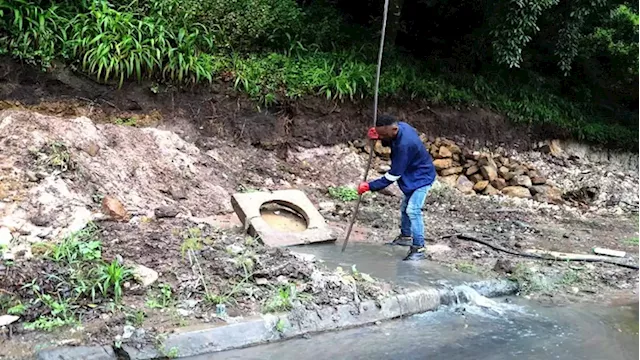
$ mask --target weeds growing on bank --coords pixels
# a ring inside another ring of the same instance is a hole
[[[34,244],[34,254],[38,254],[56,270],[45,278],[37,277],[33,279],[8,299],[0,301],[0,310],[6,310],[8,314],[20,315],[25,321],[24,326],[28,329],[50,331],[58,327],[77,324],[84,308],[88,306],[92,308],[104,307],[106,311],[115,307],[122,299],[124,283],[133,279],[131,270],[116,260],[108,263],[102,259],[101,244],[98,227],[90,222],[84,229],[70,234],[56,244],[46,246]]]
[[[327,191],[328,191],[329,196],[335,199],[345,202],[353,201],[358,199],[358,194],[355,189],[344,186],[337,187],[328,187]]]
[[[5,52],[17,58],[49,69],[53,60],[65,62],[101,82],[122,84],[126,80],[150,79],[167,83],[192,84],[222,79],[237,90],[247,94],[262,106],[269,106],[284,100],[317,95],[339,100],[369,98],[374,94],[375,51],[368,47],[327,47],[326,40],[337,27],[335,14],[317,13],[314,22],[328,27],[308,31],[305,22],[311,21],[284,2],[256,1],[261,13],[240,8],[214,17],[227,3],[194,1],[183,3],[170,0],[149,2],[145,9],[137,5],[117,6],[106,0],[62,3],[16,0],[0,4],[0,35],[0,54]],[[457,106],[478,105],[490,108],[505,115],[515,122],[527,125],[552,125],[582,140],[624,148],[637,148],[637,131],[608,121],[592,109],[590,103],[579,103],[566,100],[555,86],[522,70],[516,76],[495,74],[488,77],[429,71],[423,63],[389,51],[386,55],[381,77],[380,97],[422,99],[434,104]],[[259,44],[280,44],[267,51]],[[212,21],[223,25],[212,26]],[[228,14],[244,14],[235,17]]]

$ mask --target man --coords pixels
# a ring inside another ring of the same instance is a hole
[[[382,177],[368,183],[363,181],[358,188],[358,193],[362,194],[369,191],[379,191],[396,182],[404,194],[404,198],[401,205],[401,233],[392,241],[391,245],[411,245],[410,250],[404,260],[420,260],[425,258],[424,251],[424,223],[422,211],[427,195],[436,177],[436,173],[432,159],[414,128],[403,122],[399,122],[392,116],[384,115],[377,118],[376,127],[369,129],[368,135],[371,140],[381,140],[384,146],[391,146],[391,169]]]

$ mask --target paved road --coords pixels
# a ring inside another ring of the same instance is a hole
[[[597,307],[541,308],[533,309],[529,306],[504,305],[493,310],[472,307],[453,309],[424,314],[401,320],[370,327],[316,335],[306,339],[298,339],[193,358],[191,360],[217,359],[222,360],[312,359],[316,360],[333,359],[412,359],[416,360],[429,359],[458,360],[480,359],[493,360],[528,359],[539,360],[560,359],[583,360],[599,359],[618,360],[638,360],[638,304],[626,307],[610,308]]]

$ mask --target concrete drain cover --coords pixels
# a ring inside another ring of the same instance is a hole
[[[232,205],[236,214],[252,236],[259,237],[265,245],[276,247],[288,246],[337,240],[325,222],[325,220],[302,191],[296,190],[280,190],[271,192],[237,193],[232,196]]]

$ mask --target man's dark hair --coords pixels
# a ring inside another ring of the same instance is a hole
[[[387,126],[389,126],[397,123],[398,121],[394,116],[390,115],[381,115],[377,118],[376,123],[376,127]]]

